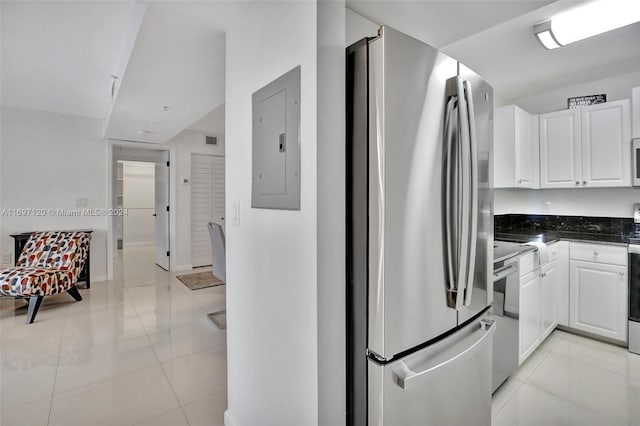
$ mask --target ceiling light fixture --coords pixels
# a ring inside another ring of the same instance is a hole
[[[584,39],[635,23],[640,21],[640,0],[596,0],[566,11],[555,16],[550,20],[534,25],[534,33],[546,49],[554,49]]]

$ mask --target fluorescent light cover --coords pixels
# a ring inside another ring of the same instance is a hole
[[[551,34],[549,30],[547,30],[536,34],[539,40],[546,48],[551,50],[556,48],[561,47],[554,39]]]
[[[640,0],[595,0],[554,16],[551,21],[551,27],[552,35],[560,45],[564,45],[625,26],[640,21]]]

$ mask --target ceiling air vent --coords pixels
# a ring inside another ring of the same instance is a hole
[[[205,144],[209,145],[213,145],[215,146],[218,144],[217,139],[217,137],[211,136],[206,136],[205,139]]]

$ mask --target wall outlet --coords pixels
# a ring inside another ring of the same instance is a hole
[[[87,207],[88,205],[88,198],[76,198],[75,202],[75,206],[78,207]]]
[[[549,201],[544,201],[542,205],[542,209],[544,213],[549,213],[551,210],[551,202]]]
[[[11,263],[11,254],[6,254],[2,256],[2,264],[6,265],[10,265]]]

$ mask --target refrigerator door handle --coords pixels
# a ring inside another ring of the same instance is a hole
[[[464,81],[464,96],[466,101],[468,117],[469,164],[471,192],[470,197],[470,231],[468,235],[469,240],[469,257],[467,277],[465,292],[465,299],[464,303],[467,307],[471,304],[473,285],[475,273],[476,249],[478,221],[478,162],[476,128],[473,98],[471,84],[469,81]]]
[[[468,344],[465,349],[461,350],[457,347],[453,347],[451,351],[456,354],[450,358],[440,362],[436,361],[431,363],[427,363],[425,367],[419,371],[414,371],[403,362],[400,362],[399,367],[394,372],[394,381],[401,389],[407,389],[413,382],[418,382],[421,377],[428,377],[430,373],[442,368],[445,368],[460,358],[476,350],[488,339],[494,334],[496,326],[495,320],[486,324],[488,327],[484,330],[481,326],[472,334],[466,338],[464,342]]]
[[[458,167],[460,179],[460,187],[461,207],[458,212],[459,228],[458,236],[460,240],[458,259],[458,272],[457,281],[458,293],[456,299],[456,309],[461,310],[466,303],[465,295],[470,277],[468,275],[469,270],[470,240],[470,218],[471,212],[470,199],[472,195],[472,185],[469,166],[471,162],[471,152],[470,145],[468,104],[464,92],[463,80],[459,77],[456,77],[456,85],[458,97],[458,150],[459,154],[458,159]]]
[[[456,238],[454,236],[454,225],[452,222],[458,218],[453,203],[454,197],[458,194],[452,194],[454,188],[452,164],[452,157],[454,150],[454,139],[455,135],[454,126],[458,126],[455,117],[457,97],[453,96],[448,99],[445,120],[445,140],[446,146],[445,163],[445,196],[444,211],[446,239],[446,247],[445,252],[447,264],[447,288],[449,295],[448,306],[455,307],[456,277],[455,275],[456,265],[454,258],[457,252]]]

